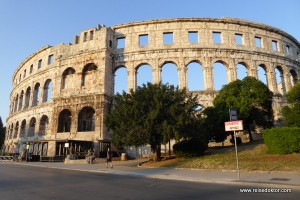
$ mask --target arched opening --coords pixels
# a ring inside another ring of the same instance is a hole
[[[35,131],[36,119],[33,117],[32,117],[29,124],[28,132],[28,136],[34,136],[35,135]]]
[[[291,85],[293,86],[297,83],[298,79],[297,74],[295,70],[291,69],[290,71],[290,75]]]
[[[40,121],[39,130],[39,135],[45,135],[47,127],[49,123],[49,120],[47,115],[43,115]]]
[[[284,93],[285,95],[285,87],[284,82],[283,71],[281,67],[279,66],[278,65],[275,69],[276,83],[278,92],[283,95]]]
[[[85,65],[82,72],[82,80],[81,85],[84,86],[88,87],[92,87],[94,86],[93,81],[96,77],[93,76],[95,76],[94,73],[97,69],[97,67],[94,63],[90,63],[86,65]]]
[[[18,134],[19,127],[19,123],[17,120],[14,130],[14,134],[13,138],[17,138]]]
[[[225,84],[226,85],[228,83],[227,74],[227,68],[224,62],[222,61],[218,61],[213,64],[213,71],[214,89],[217,90],[221,90]]]
[[[262,65],[257,66],[257,76],[258,80],[262,82],[267,86],[268,86],[268,82],[267,75],[266,66],[264,64],[260,64]]]
[[[14,102],[14,112],[18,111],[17,110],[18,105],[19,95],[17,95]]]
[[[28,108],[29,106],[31,92],[31,88],[29,86],[26,91],[25,98],[25,104],[24,108]]]
[[[67,109],[65,109],[61,111],[59,115],[58,122],[58,127],[57,132],[70,132],[71,128],[71,112]]]
[[[152,69],[150,65],[146,64],[143,64],[139,66],[138,67],[136,71],[136,74],[137,86],[142,86],[143,84],[147,84],[148,82],[152,83]]]
[[[33,106],[34,106],[38,105],[40,93],[40,84],[38,83],[37,82],[34,88],[33,98],[32,105]]]
[[[236,67],[237,75],[237,79],[241,80],[248,76],[248,71],[246,65],[243,63],[239,63],[239,65],[238,63]]]
[[[95,131],[95,110],[91,107],[85,107],[83,108],[82,108],[78,115],[78,132]]]
[[[178,87],[178,74],[177,67],[174,63],[168,62],[164,64],[163,63],[162,68],[161,79],[163,84],[175,85],[173,86]]]
[[[192,62],[187,65],[187,86],[189,91],[195,91],[204,90],[204,82],[203,69],[201,65],[199,63],[195,62]]]
[[[14,128],[14,124],[12,122],[9,135],[9,139],[12,139]]]
[[[19,104],[18,108],[19,112],[21,110],[23,105],[24,92],[22,89],[21,94],[19,100]]]
[[[52,83],[51,79],[50,79],[46,80],[46,81],[44,85],[43,101],[44,102],[49,102],[52,98]]]
[[[24,137],[25,136],[26,126],[26,120],[24,119],[21,124],[20,137]]]
[[[117,93],[121,94],[128,91],[128,75],[127,68],[124,66],[120,66],[119,69],[118,67],[114,73],[114,94],[118,94]]]
[[[74,74],[75,74],[75,70],[71,67],[70,67],[66,69],[65,70],[62,75],[61,89],[63,89],[72,88],[72,84],[75,79]]]

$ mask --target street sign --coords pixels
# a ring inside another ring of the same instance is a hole
[[[225,131],[233,131],[234,133],[235,150],[236,152],[237,170],[238,174],[238,181],[240,178],[239,164],[238,157],[237,145],[236,138],[236,131],[243,130],[243,122],[242,120],[238,120],[236,121],[231,121],[225,122]]]
[[[243,122],[242,120],[239,120],[235,121],[231,121],[225,122],[225,131],[236,131],[243,130]]]
[[[230,121],[234,121],[238,120],[237,111],[236,109],[229,109],[230,119]]]

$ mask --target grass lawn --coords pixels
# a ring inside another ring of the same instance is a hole
[[[250,170],[276,171],[289,171],[300,172],[300,153],[289,154],[285,155],[274,155],[268,152],[265,144],[256,141],[250,144],[245,144],[238,146],[239,166],[240,170],[252,171]],[[151,167],[167,167],[188,168],[211,169],[219,169],[236,170],[236,162],[235,149],[233,145],[233,147],[213,148],[209,149],[204,156],[195,158],[177,158],[163,161],[146,163],[145,165]]]

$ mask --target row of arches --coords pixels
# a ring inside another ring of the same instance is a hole
[[[38,131],[37,128],[37,121],[35,117],[33,117],[29,120],[23,119],[22,121],[18,121],[14,124],[13,122],[10,126],[9,124],[8,130],[7,139],[14,139],[18,137],[20,138],[33,136],[37,135],[42,136],[46,134],[46,131],[49,123],[49,119],[47,115],[42,115],[42,116],[39,121]]]
[[[20,111],[29,107],[37,106],[41,102],[49,102],[52,98],[52,79],[47,79],[42,87],[38,81],[33,87],[28,86],[26,90],[23,90],[18,94],[14,97],[11,105],[10,112],[13,113]],[[96,80],[94,73],[98,68],[94,63],[90,63],[85,65],[82,71],[81,86],[86,87],[90,87],[94,85],[93,80]],[[74,68],[68,66],[63,72],[61,78],[61,89],[73,88],[77,77],[73,76],[76,72]]]
[[[11,105],[10,112],[12,113],[26,109],[29,107],[37,106],[41,99],[41,103],[48,102],[52,99],[52,81],[51,79],[47,79],[42,87],[42,93],[41,90],[41,85],[38,81],[32,89],[29,85],[26,90],[21,90],[20,94],[18,94],[14,97]]]
[[[260,64],[255,67],[256,73],[252,72],[248,64],[244,62],[240,62],[236,65],[234,70],[230,71],[229,66],[226,62],[220,60],[213,63],[211,70],[211,77],[206,67],[196,61],[190,62],[186,67],[186,86],[189,91],[199,91],[208,89],[209,79],[213,81],[213,90],[219,90],[226,84],[237,79],[243,80],[242,79],[247,76],[255,76],[259,80],[266,84],[271,90],[275,90],[274,86],[271,85],[270,80],[274,79],[274,83],[276,86],[276,90],[283,95],[286,91],[285,81],[289,81],[293,85],[299,80],[295,70],[291,69],[287,72],[284,71],[282,66],[279,65],[274,68],[268,67],[264,64]],[[173,84],[171,85],[179,86],[180,79],[178,66],[173,62],[167,62],[161,66],[160,80],[164,83]],[[123,91],[128,91],[128,78],[129,74],[126,66],[121,65],[115,69],[115,87],[114,89],[115,93],[120,93]],[[135,76],[136,86],[140,86],[145,83],[149,82],[153,82],[153,68],[148,63],[139,65],[135,69]],[[286,80],[287,76],[290,80]]]
[[[77,132],[84,132],[95,131],[95,112],[94,108],[87,106],[81,109],[78,114],[77,127]],[[64,132],[69,132],[71,131],[72,123],[73,120],[72,119],[71,111],[68,109],[64,109],[59,113],[58,122],[57,132],[59,133]]]
[[[94,63],[89,63],[83,67],[81,78],[81,86],[84,87],[91,87],[93,84],[94,77],[93,76],[95,72],[98,68]],[[76,81],[74,80],[78,77],[75,77],[76,70],[74,69],[75,68],[69,67],[65,69],[62,74],[61,85],[61,89],[64,89],[73,88],[73,83]]]
[[[37,120],[34,116],[29,120],[23,119],[22,121],[18,121],[14,123],[12,123],[8,126],[8,130],[7,139],[11,139],[27,137],[39,135],[42,136],[46,134],[46,131],[50,121],[47,115],[43,115],[38,122],[39,126],[37,128]],[[86,106],[81,109],[78,114],[77,127],[77,132],[84,132],[95,131],[95,109],[89,106]],[[58,124],[57,131],[58,133],[67,132],[71,132],[72,122],[72,117],[70,109],[64,109],[59,113],[58,120]]]

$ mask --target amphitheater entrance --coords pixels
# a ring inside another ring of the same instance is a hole
[[[47,156],[48,144],[48,142],[46,141],[28,141],[26,145],[26,150],[24,150],[24,153],[28,152],[27,153],[27,160],[30,161],[40,161],[42,156]],[[22,157],[24,156],[26,155],[22,155]]]
[[[69,140],[67,141],[61,141],[56,143],[56,155],[65,157],[70,154],[74,155],[77,159],[84,159],[88,151],[92,151],[93,149],[93,142],[87,141],[83,141]]]

